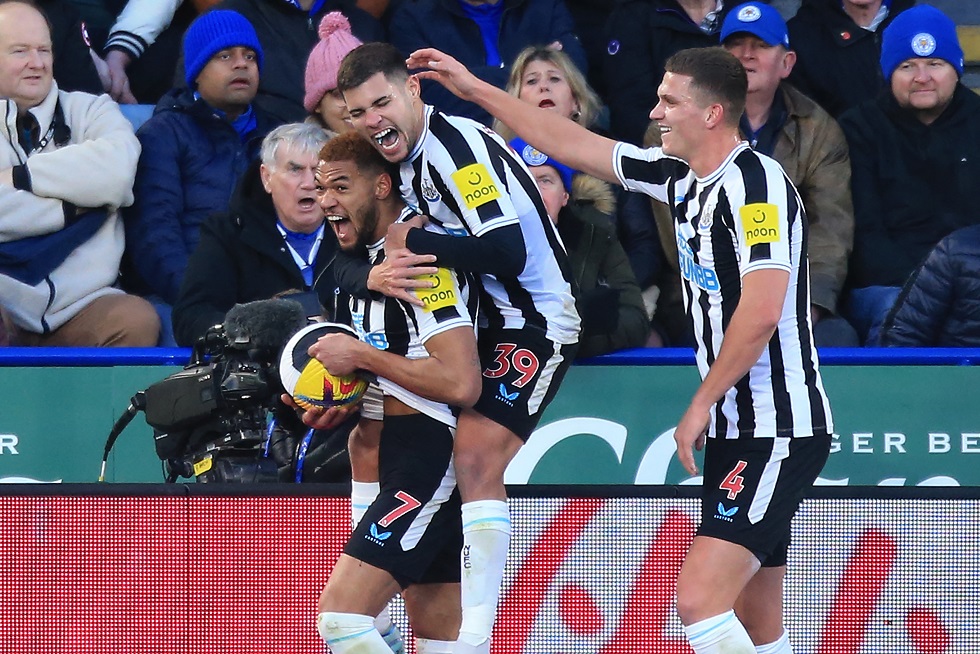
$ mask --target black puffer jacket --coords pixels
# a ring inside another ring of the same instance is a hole
[[[941,241],[907,283],[886,320],[882,330],[881,341],[882,346],[980,347],[980,224],[955,231]]]
[[[892,0],[888,17],[872,32],[859,27],[844,11],[840,0],[803,0],[798,12],[788,23],[791,48],[797,53],[797,60],[789,80],[797,88],[816,101],[832,116],[837,117],[847,109],[867,100],[873,99],[886,85],[879,62],[880,56],[881,35],[884,29],[900,12],[913,6],[916,0]]]

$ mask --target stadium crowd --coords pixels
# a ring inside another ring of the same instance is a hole
[[[405,55],[429,45],[450,54],[481,78],[524,100],[616,139],[641,145],[657,144],[661,131],[650,119],[667,57],[684,48],[719,44],[740,59],[748,73],[749,91],[740,131],[751,147],[778,160],[798,188],[808,216],[810,316],[818,346],[980,346],[980,215],[970,199],[980,172],[980,98],[963,83],[964,57],[954,22],[939,10],[912,0],[798,0],[740,4],[731,0],[60,0],[0,0],[0,106],[4,111],[0,149],[0,345],[103,346],[190,345],[235,303],[294,292],[311,306],[329,306],[336,286],[331,264],[339,248],[318,204],[311,153],[325,140],[351,128],[336,78],[342,57],[361,43],[388,40]],[[511,143],[536,175],[574,267],[584,331],[579,357],[632,347],[691,346],[692,337],[683,313],[678,259],[669,207],[573,170],[518,140]],[[421,98],[441,111],[476,119],[512,140],[513,129],[427,80]],[[318,135],[296,130],[301,157],[262,142],[277,126],[303,122]]]

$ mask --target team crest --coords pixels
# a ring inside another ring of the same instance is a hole
[[[526,145],[521,152],[522,159],[530,166],[538,166],[545,165],[548,160],[548,156],[538,150],[530,145]]]
[[[926,57],[933,54],[936,48],[936,40],[931,34],[923,32],[915,35],[912,39],[911,43],[911,47],[914,53],[920,57]]]
[[[713,223],[713,210],[702,214],[698,219],[697,232],[703,234],[710,233]]]
[[[741,22],[754,22],[760,19],[762,15],[758,7],[754,5],[746,5],[737,13],[737,19]]]
[[[441,196],[431,179],[424,178],[421,183],[421,191],[424,199],[429,202],[436,202],[440,200]]]

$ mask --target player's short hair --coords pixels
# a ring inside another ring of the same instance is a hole
[[[403,82],[408,79],[408,71],[404,57],[399,50],[389,43],[373,42],[359,46],[347,54],[342,61],[337,76],[337,88],[341,93],[359,86],[378,73],[383,73],[386,79],[393,82]]]
[[[385,172],[397,180],[397,166],[388,162],[368,140],[356,132],[351,131],[337,136],[325,143],[319,152],[319,162],[331,162],[348,161],[353,163],[360,171],[373,175],[378,175]]]
[[[725,122],[736,127],[744,111],[748,82],[744,66],[736,57],[721,47],[692,48],[679,51],[670,57],[665,64],[665,72],[690,77],[692,90],[707,104],[717,103],[722,105],[725,115]]]

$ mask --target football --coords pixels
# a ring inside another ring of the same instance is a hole
[[[279,375],[285,390],[297,404],[305,409],[334,407],[354,403],[362,397],[368,386],[368,380],[361,374],[338,376],[330,374],[318,360],[310,356],[307,352],[310,346],[323,336],[334,333],[344,333],[356,338],[355,332],[349,326],[327,322],[321,322],[305,327],[292,336],[284,347],[280,356]]]

